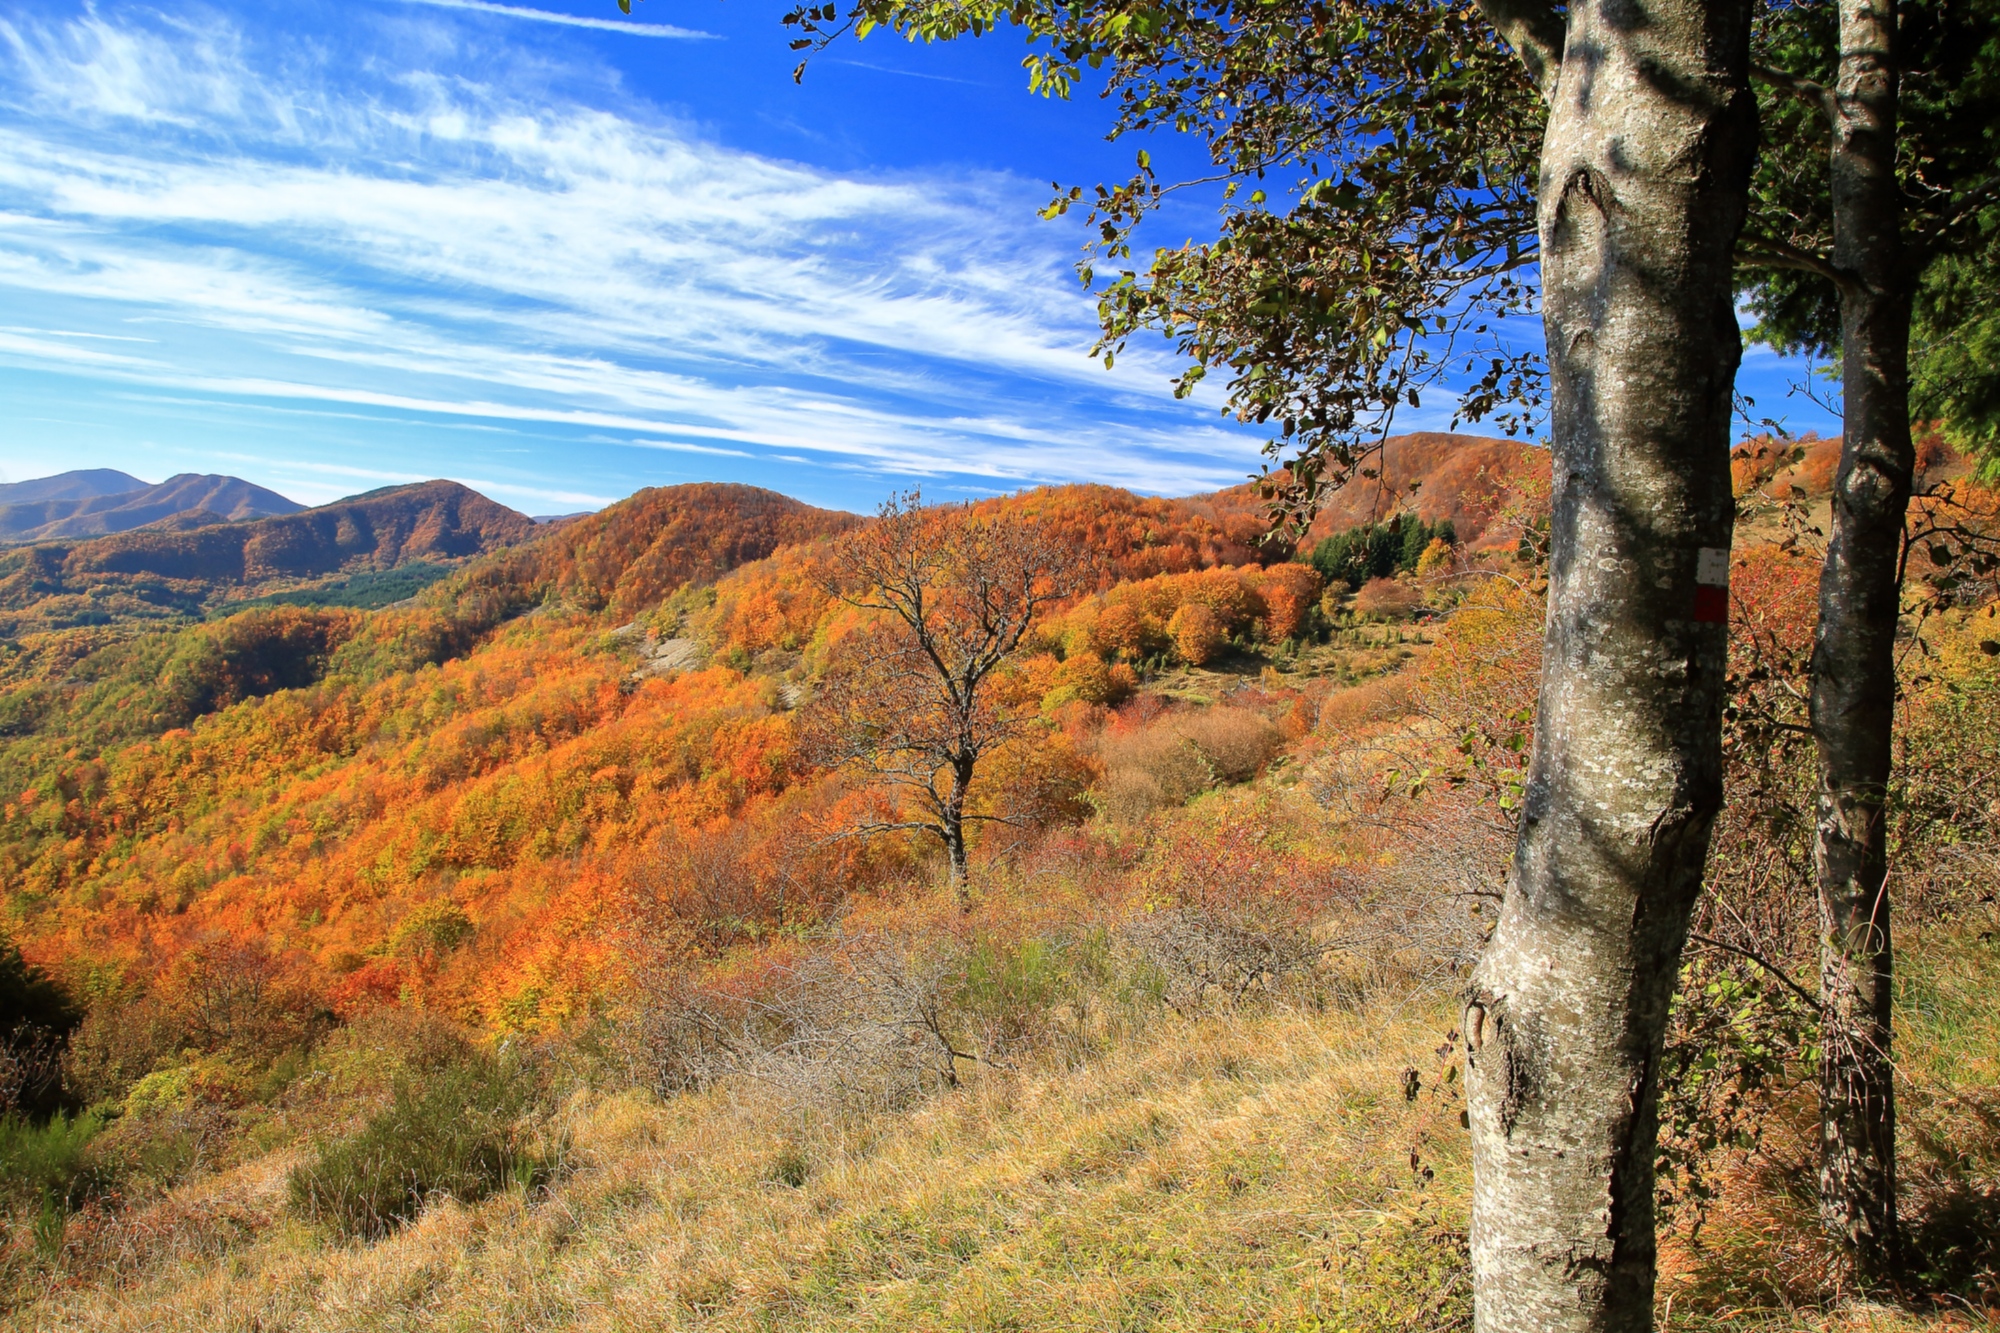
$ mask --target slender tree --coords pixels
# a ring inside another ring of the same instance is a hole
[[[1767,117],[1776,130],[1757,175],[1755,223],[1742,240],[1765,338],[1840,354],[1843,446],[1833,489],[1811,674],[1811,720],[1819,761],[1815,854],[1821,925],[1821,1213],[1828,1231],[1845,1245],[1865,1278],[1889,1277],[1898,1266],[1892,1000],[1893,959],[1887,818],[1907,510],[1913,483],[1910,356],[1913,313],[1926,270],[1952,265],[1981,244],[1980,221],[2000,180],[1993,166],[1997,118],[1989,66],[2000,51],[2000,7],[1974,0],[1905,0],[1838,0],[1773,7],[1759,33],[1755,76],[1770,90]]]
[[[946,852],[951,885],[963,908],[971,908],[967,827],[1005,816],[972,808],[972,786],[981,760],[1019,734],[1028,723],[996,696],[995,678],[1045,607],[1076,592],[1080,564],[1074,549],[1037,522],[981,515],[968,506],[925,506],[915,491],[884,503],[875,521],[838,542],[827,566],[827,590],[851,605],[878,614],[838,648],[822,688],[808,711],[808,752],[822,762],[858,768],[900,797],[900,814],[856,829],[859,834],[911,830],[935,837]]]

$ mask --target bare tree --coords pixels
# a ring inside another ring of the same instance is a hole
[[[936,837],[947,853],[951,883],[963,907],[971,906],[966,826],[1006,816],[970,807],[971,788],[980,760],[1022,733],[1028,721],[996,696],[994,676],[1018,648],[1042,609],[1076,592],[1080,567],[1079,554],[1046,526],[1011,516],[981,515],[969,506],[925,506],[915,491],[884,503],[874,523],[842,540],[826,566],[827,589],[847,604],[881,614],[836,647],[827,676],[807,713],[807,753],[820,762],[857,768],[899,797],[897,814],[852,830],[866,834],[909,829]]]

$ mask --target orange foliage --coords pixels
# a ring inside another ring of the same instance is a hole
[[[534,578],[557,595],[593,611],[605,608],[621,620],[655,604],[685,584],[712,582],[738,566],[767,557],[778,548],[846,530],[862,522],[856,515],[814,508],[771,491],[737,484],[702,483],[641,491],[616,506],[565,525],[531,551]]]
[[[426,1005],[503,1027],[547,1028],[589,1013],[619,990],[622,930],[641,912],[688,958],[723,960],[836,909],[843,895],[911,873],[925,849],[910,839],[834,839],[834,831],[894,818],[880,793],[853,789],[800,758],[793,705],[810,692],[827,647],[867,622],[820,589],[818,540],[861,521],[742,486],[656,490],[472,565],[411,606],[370,613],[276,609],[205,628],[159,658],[162,676],[201,668],[205,701],[170,731],[96,751],[49,743],[0,807],[0,884],[25,953],[71,977],[117,978],[220,1016],[244,987],[277,987],[291,1011],[324,1004],[343,1016],[388,1004]],[[973,794],[981,809],[1046,825],[1083,818],[1082,794],[1101,776],[1091,739],[1099,726],[1143,725],[1146,699],[1108,715],[1138,687],[1134,664],[1169,653],[1200,664],[1233,639],[1283,641],[1310,630],[1321,582],[1310,567],[1254,559],[1261,519],[1201,502],[1150,500],[1100,487],[1060,487],[981,506],[1044,519],[1104,559],[1100,588],[1041,624],[1003,689],[1036,724],[985,768]],[[609,627],[673,597],[653,624],[700,640],[714,666],[647,679]],[[1294,737],[1313,726],[1318,699],[1297,691],[1267,701]]]
[[[1296,637],[1304,629],[1322,588],[1319,574],[1308,566],[1286,563],[1268,567],[1224,567],[1122,583],[1075,606],[1047,628],[1044,638],[1061,646],[1068,657],[1089,654],[1135,661],[1170,650],[1182,661],[1197,665],[1210,661],[1233,636],[1247,635],[1274,642]]]
[[[1180,659],[1192,665],[1204,665],[1214,657],[1225,641],[1224,622],[1214,609],[1202,602],[1190,600],[1178,607],[1166,626]]]
[[[1257,562],[1259,541],[1269,526],[1260,515],[1240,509],[1218,509],[1201,496],[1186,500],[1148,498],[1100,484],[1040,488],[1018,496],[981,503],[980,512],[1002,512],[1044,522],[1102,564],[1101,588],[1118,581]]]
[[[1274,642],[1297,637],[1305,627],[1307,617],[1320,596],[1322,581],[1317,571],[1307,565],[1288,563],[1274,566],[1266,571],[1259,588],[1265,604],[1266,636]]]
[[[1493,520],[1522,499],[1523,483],[1546,485],[1550,473],[1547,451],[1516,440],[1433,432],[1417,432],[1385,440],[1381,453],[1367,461],[1374,476],[1357,475],[1325,498],[1302,550],[1322,538],[1366,523],[1382,521],[1399,512],[1411,512],[1428,524],[1450,519],[1462,544],[1479,546]],[[1252,482],[1185,502],[1204,505],[1220,519],[1263,515],[1265,504],[1258,483]]]

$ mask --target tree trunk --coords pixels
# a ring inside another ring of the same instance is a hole
[[[1839,0],[1840,52],[1835,92],[1831,175],[1835,266],[1842,274],[1843,442],[1831,509],[1830,538],[1819,590],[1819,619],[1812,665],[1811,710],[1820,768],[1815,859],[1820,889],[1822,965],[1821,1211],[1826,1228],[1850,1250],[1860,1276],[1877,1279],[1893,1273],[1898,1258],[1893,1073],[1890,1056],[1892,963],[1884,806],[1890,767],[1895,690],[1894,645],[1900,610],[1900,553],[1913,470],[1908,401],[1909,284],[1901,246],[1901,204],[1895,170],[1897,79],[1894,0]]]
[[[1539,201],[1546,331],[1552,376],[1554,480],[1549,604],[1534,749],[1514,864],[1497,928],[1474,973],[1465,1019],[1475,1174],[1471,1242],[1480,1333],[1649,1329],[1655,1273],[1654,1196],[1658,1065],[1668,1006],[1721,792],[1720,728],[1726,648],[1726,582],[1733,517],[1728,458],[1733,382],[1741,347],[1732,305],[1732,252],[1745,210],[1757,119],[1747,83],[1750,0],[1572,0],[1542,156]]]
[[[944,839],[948,856],[950,884],[961,912],[969,913],[972,909],[968,856],[964,826],[964,809],[974,770],[971,760],[954,763],[952,785],[943,810]]]

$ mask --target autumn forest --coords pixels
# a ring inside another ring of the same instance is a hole
[[[30,480],[0,480],[0,1327],[42,1330],[935,1330],[1954,1333],[2000,1323],[2000,11],[1988,0],[862,0],[795,5],[751,36],[737,13],[472,2],[194,13],[42,0],[48,13],[0,22],[0,355]],[[227,459],[315,505],[230,474],[43,465],[95,450],[91,464]]]

